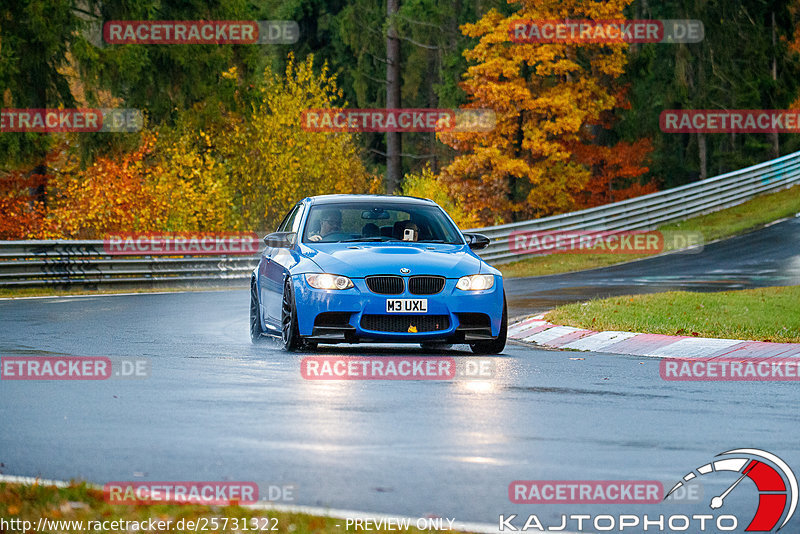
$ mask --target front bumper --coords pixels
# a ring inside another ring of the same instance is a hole
[[[310,287],[302,275],[293,277],[300,335],[310,340],[327,343],[348,342],[401,342],[416,343],[430,341],[443,341],[451,343],[473,342],[492,339],[498,336],[500,329],[504,302],[502,277],[495,275],[495,284],[491,289],[483,291],[465,291],[456,289],[457,279],[447,279],[443,291],[433,295],[416,295],[409,292],[407,278],[404,293],[396,295],[385,295],[374,293],[368,289],[364,279],[352,279],[354,287],[346,290],[318,290]],[[427,313],[386,313],[386,299],[427,299]]]

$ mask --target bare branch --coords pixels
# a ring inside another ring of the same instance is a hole
[[[407,41],[419,47],[431,50],[438,50],[441,48],[438,46],[433,46],[420,43],[410,38],[402,36],[399,36],[400,39]]]
[[[408,22],[419,25],[426,26],[438,29],[443,32],[446,30],[440,25],[422,21],[420,21],[398,14],[396,16],[401,19]]]

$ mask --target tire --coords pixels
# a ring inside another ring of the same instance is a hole
[[[496,339],[489,341],[483,341],[471,344],[470,347],[473,353],[485,355],[501,353],[505,347],[507,339],[507,330],[508,316],[506,299],[504,293],[504,302],[501,323],[500,330]]]
[[[299,334],[296,305],[290,276],[285,283],[282,301],[281,326],[281,334],[280,343],[281,347],[284,351],[291,352],[298,350],[304,345]]]
[[[262,342],[265,338],[264,336],[265,332],[261,324],[259,298],[257,289],[257,285],[254,278],[251,280],[250,303],[250,334],[251,342],[255,344]]]

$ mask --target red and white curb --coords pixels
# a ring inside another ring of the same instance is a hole
[[[665,358],[699,358],[728,357],[743,358],[800,357],[800,343],[779,343],[651,334],[617,331],[596,331],[552,324],[543,319],[545,313],[518,321],[508,327],[508,338],[551,348]]]

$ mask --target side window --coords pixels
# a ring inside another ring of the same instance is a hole
[[[279,232],[288,232],[297,231],[297,226],[299,226],[300,219],[299,215],[301,212],[301,205],[298,204],[291,210],[283,220],[277,230]]]

